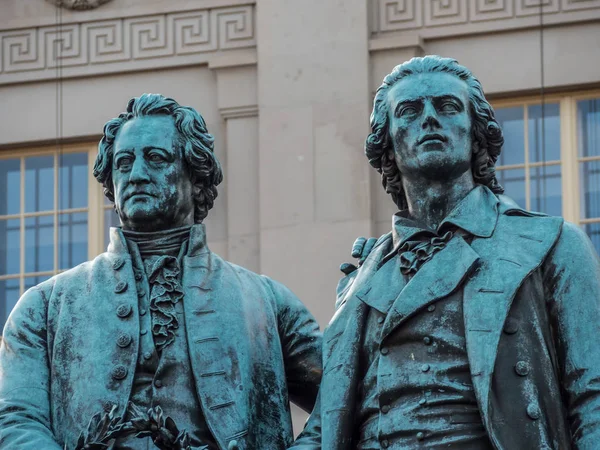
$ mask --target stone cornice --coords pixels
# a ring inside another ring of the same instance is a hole
[[[225,119],[232,119],[250,117],[256,117],[259,113],[257,105],[248,105],[246,106],[241,106],[222,108],[220,110],[221,116]]]
[[[59,28],[52,26],[34,27],[0,32],[0,85],[33,81],[56,79],[59,69],[63,78],[87,76],[190,65],[206,64],[217,56],[237,49],[253,49],[256,45],[255,12],[253,3],[235,6],[201,9],[179,12],[65,24]]]
[[[372,38],[370,46],[373,51],[380,50],[377,40],[386,38],[399,40],[402,48],[401,39],[415,34],[425,40],[514,30],[539,27],[542,19],[545,26],[553,26],[565,24],[600,20],[600,0],[427,0],[369,0],[371,7],[371,30]]]

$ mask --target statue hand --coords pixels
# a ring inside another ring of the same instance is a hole
[[[360,237],[355,240],[352,249],[351,257],[358,259],[358,266],[348,263],[344,263],[340,266],[340,270],[346,275],[348,275],[354,271],[363,264],[366,259],[372,250],[377,240],[376,238],[368,238]]]

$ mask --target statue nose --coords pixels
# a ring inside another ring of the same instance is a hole
[[[136,158],[133,164],[130,174],[129,181],[132,183],[137,183],[149,181],[149,177],[146,165],[142,158]]]

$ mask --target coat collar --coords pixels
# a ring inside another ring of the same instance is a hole
[[[191,227],[187,256],[193,257],[200,255],[209,251],[206,241],[206,232],[204,224],[196,224]],[[109,236],[110,242],[108,248],[108,253],[127,254],[129,253],[126,239],[120,227],[111,227],[109,231]]]
[[[406,241],[411,240],[418,235],[443,235],[444,230],[450,225],[461,228],[469,234],[478,237],[488,238],[493,234],[497,221],[499,200],[488,188],[482,185],[477,185],[461,200],[439,225],[435,233],[431,230],[427,229],[414,220],[409,218],[408,210],[400,211],[393,216],[393,224],[392,233],[395,250],[401,247]]]

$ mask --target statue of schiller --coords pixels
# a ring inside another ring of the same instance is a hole
[[[334,317],[324,333],[324,368],[319,400],[295,448],[335,450],[411,449],[512,450],[520,449],[600,449],[600,265],[590,239],[578,227],[559,218],[523,210],[505,195],[496,179],[494,167],[503,145],[502,131],[476,77],[453,59],[428,56],[415,58],[396,67],[377,91],[365,151],[371,165],[382,175],[383,185],[400,211],[393,216],[392,231],[380,238],[362,266],[341,280]]]

